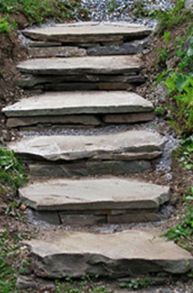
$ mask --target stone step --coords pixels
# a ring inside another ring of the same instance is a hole
[[[153,119],[153,104],[136,94],[122,91],[115,92],[100,91],[86,92],[88,91],[78,92],[74,92],[50,92],[40,95],[23,99],[13,105],[5,107],[2,111],[8,117],[7,124],[10,127],[15,127],[42,124],[64,124],[99,125],[107,123],[131,123],[148,121]]]
[[[39,239],[34,239],[25,242],[29,247],[31,251],[32,261],[32,265],[36,276],[48,279],[71,277],[82,277],[86,276],[109,277],[114,278],[162,273],[179,275],[189,272],[193,267],[193,258],[190,253],[177,246],[174,242],[167,241],[153,233],[136,230],[130,230],[113,234],[99,234],[79,232],[68,232],[64,231],[52,232],[50,231],[46,233]]]
[[[145,37],[149,35],[152,31],[152,29],[144,26],[133,24],[129,24],[125,22],[114,23],[104,22],[101,23],[97,22],[81,22],[76,23],[57,25],[40,28],[27,29],[23,31],[24,35],[29,38],[36,41],[60,43],[64,44],[68,43],[69,44],[96,43],[101,42],[106,43],[117,42],[121,42],[136,39],[140,39]]]
[[[157,133],[155,133],[145,130],[133,130],[115,133],[101,133],[73,135],[56,135],[46,136],[24,137],[19,141],[10,143],[8,147],[16,152],[21,157],[31,162],[31,173],[38,174],[44,176],[70,176],[75,175],[118,174],[132,172],[138,172],[151,167],[151,161],[161,156],[165,140],[164,138]]]
[[[122,90],[127,89],[129,85],[143,82],[144,78],[140,72],[142,68],[142,63],[140,58],[135,55],[130,56],[92,56],[68,58],[38,58],[25,61],[20,63],[17,67],[22,74],[24,74],[19,83],[20,87],[31,89],[54,90],[52,91],[61,90],[99,90]]]
[[[48,180],[41,182],[30,183],[25,187],[19,190],[20,197],[26,205],[36,211],[36,217],[47,222],[57,224],[78,224],[82,226],[87,225],[91,225],[101,223],[121,223],[154,221],[160,219],[159,211],[162,206],[169,201],[170,197],[169,187],[161,186],[129,179],[124,179],[113,177],[108,178],[102,178],[98,179],[94,178],[80,179],[62,179]]]
[[[42,75],[58,75],[58,76],[66,74],[78,76],[82,74],[86,74],[113,75],[130,74],[132,72],[139,72],[142,67],[140,58],[134,55],[135,56],[89,56],[85,57],[65,58],[47,58],[33,59],[21,62],[17,67],[21,73],[33,74]]]

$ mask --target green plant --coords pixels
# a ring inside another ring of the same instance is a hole
[[[159,48],[157,53],[158,57],[158,64],[162,66],[166,67],[166,61],[168,60],[169,54],[168,49],[164,47],[163,48]]]
[[[4,232],[0,232],[0,292],[2,293],[17,292],[15,288],[16,282],[16,273],[14,269],[9,263],[9,255],[11,255],[16,251],[16,247],[15,244],[10,244],[9,239],[9,235],[7,231],[2,231]]]
[[[53,19],[58,21],[60,20],[64,21],[65,20],[69,20],[76,17],[78,15],[81,17],[86,17],[87,13],[85,9],[82,9],[79,1],[75,0],[60,1],[56,0],[9,0],[0,0],[0,14],[3,15],[3,21],[0,21],[0,32],[8,32],[16,26],[8,19],[13,19],[15,14],[20,13],[24,14],[30,24],[37,23],[41,23],[47,19]]]
[[[158,106],[155,108],[155,112],[156,116],[161,117],[163,117],[165,115],[166,111],[165,107],[163,106]]]
[[[163,235],[167,237],[167,239],[176,241],[179,244],[185,248],[188,249],[193,252],[193,187],[191,187],[187,194],[184,197],[185,207],[185,211],[183,216],[180,222],[175,226],[171,228]]]
[[[193,135],[187,138],[182,141],[180,146],[177,151],[178,158],[179,156],[180,158],[180,162],[181,162],[183,167],[188,170],[193,170]]]
[[[109,13],[113,13],[119,6],[118,2],[115,0],[108,0],[107,5],[108,14]]]
[[[132,7],[132,11],[135,16],[140,18],[141,17],[145,17],[149,16],[149,11],[147,10],[143,1],[138,1],[140,0],[134,2]]]
[[[179,126],[176,130],[181,134],[185,133],[186,134],[192,133],[193,127],[193,75],[191,74],[187,74],[175,72],[171,72],[165,81],[165,85],[168,91],[169,95],[169,97],[173,99],[173,102],[175,102],[175,108],[177,108],[177,111],[173,111],[173,115],[172,120],[175,120],[175,125],[179,124]]]
[[[146,288],[148,288],[152,283],[151,279],[148,277],[143,277],[145,278],[140,278],[128,280],[127,282],[121,283],[120,284],[120,288],[127,289],[131,289],[136,290]]]
[[[98,286],[100,287],[96,287],[90,290],[90,293],[110,293],[112,292],[103,286]]]
[[[176,0],[175,3],[175,4],[171,9],[164,11],[159,10],[154,12],[154,15],[157,19],[159,23],[159,27],[158,32],[159,33],[161,34],[163,31],[170,30],[173,28],[178,26],[183,23],[189,21],[187,20],[192,21],[192,14],[190,10],[186,10],[185,7],[185,0]]]
[[[0,186],[4,187],[5,186],[9,187],[14,191],[26,182],[26,178],[23,164],[18,160],[13,152],[5,148],[1,147],[0,150]]]
[[[11,30],[11,25],[10,25],[8,20],[5,18],[0,18],[0,33],[9,33]]]

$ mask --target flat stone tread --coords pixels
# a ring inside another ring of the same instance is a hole
[[[158,208],[170,199],[170,188],[166,186],[162,186],[130,179],[124,179],[113,177],[115,178],[103,178],[97,179],[93,178],[83,179],[62,179],[48,180],[41,182],[35,182],[19,190],[20,197],[32,208],[39,210],[66,210],[71,209],[75,210],[118,209],[149,209]]]
[[[138,56],[134,55],[129,56],[123,55],[125,56],[91,56],[83,57],[61,58],[36,58],[29,60],[21,62],[17,67],[22,73],[37,74],[58,74],[58,75],[66,73],[70,74],[75,75],[82,73],[104,74],[110,74],[125,73],[130,72],[134,70],[140,70],[142,66],[141,60]]]
[[[171,241],[167,241],[163,238],[157,236],[153,233],[136,230],[129,230],[127,231],[111,234],[100,234],[81,232],[48,232],[42,236],[42,239],[32,240],[26,242],[32,248],[32,253],[42,258],[50,257],[54,255],[87,255],[100,255],[113,260],[144,259],[151,261],[160,261],[158,260],[174,261],[174,262],[183,260],[190,261],[193,266],[193,258],[190,253],[179,247]],[[178,267],[176,263],[176,269]]]
[[[140,25],[135,25],[129,24],[125,22],[114,23],[102,22],[104,23],[92,22],[82,22],[84,23],[77,22],[79,23],[63,24],[46,27],[41,28],[27,29],[23,31],[24,35],[33,39],[39,40],[43,39],[49,40],[49,37],[58,37],[57,41],[60,41],[60,37],[66,36],[66,41],[71,36],[83,36],[81,37],[91,36],[95,37],[100,35],[104,36],[105,35],[107,39],[112,36],[145,36],[151,33],[153,29]]]
[[[145,160],[149,155],[156,153],[155,157],[159,156],[162,151],[162,148],[166,140],[161,136],[158,133],[144,130],[132,130],[128,131],[110,134],[90,135],[60,135],[44,136],[24,137],[18,141],[11,143],[7,146],[18,154],[23,155],[36,156],[42,159],[53,161],[64,160],[70,161],[80,159],[90,158],[95,159],[110,159],[122,156],[126,159],[140,156],[144,153]]]
[[[149,112],[153,111],[153,106],[151,102],[134,93],[130,93],[125,91],[84,91],[76,92],[48,92],[44,94],[33,96],[34,97],[25,98],[14,104],[6,107],[2,111],[9,117],[20,117],[48,115],[55,116],[59,115],[82,114],[89,114],[112,113],[130,113]]]

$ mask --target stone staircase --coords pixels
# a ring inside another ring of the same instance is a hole
[[[8,106],[2,110],[7,118],[8,127],[21,129],[21,138],[7,146],[16,152],[26,163],[29,169],[30,181],[26,187],[20,189],[19,194],[22,200],[32,212],[34,219],[38,220],[40,225],[44,223],[54,224],[55,228],[46,233],[39,233],[39,238],[26,242],[30,246],[35,276],[46,278],[80,277],[85,275],[114,277],[135,276],[160,273],[175,274],[183,274],[193,268],[193,259],[190,254],[173,243],[159,237],[159,233],[132,229],[116,233],[102,233],[86,232],[86,227],[101,224],[120,224],[159,221],[162,217],[162,211],[170,200],[170,188],[137,179],[130,178],[129,174],[142,172],[154,168],[157,161],[162,156],[165,139],[158,133],[147,129],[142,122],[152,121],[154,117],[153,104],[133,92],[135,86],[145,80],[142,72],[143,64],[140,54],[147,44],[147,38],[151,30],[141,26],[122,23],[76,23],[26,30],[22,33],[28,38],[29,53],[32,58],[19,64],[18,69],[21,73],[19,83],[22,88],[31,90],[33,96],[22,99],[13,105]],[[76,226],[85,232],[64,231],[60,228],[67,225]],[[31,135],[30,129],[35,129],[35,135]],[[61,226],[57,232],[57,225]]]

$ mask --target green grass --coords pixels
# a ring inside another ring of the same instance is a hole
[[[12,29],[12,25],[10,24],[8,19],[6,18],[0,18],[0,33],[9,33]]]
[[[7,189],[5,188],[9,188],[14,192],[21,186],[26,182],[26,178],[23,164],[18,160],[13,152],[3,147],[0,147],[0,196],[2,191]]]
[[[169,30],[170,30],[179,26],[188,21],[192,22],[192,14],[190,10],[185,9],[184,3],[185,5],[185,0],[176,0],[173,8],[166,11],[157,11],[154,13],[154,17],[156,17],[159,22],[159,27],[158,31],[161,35],[164,31]]]
[[[162,47],[157,49],[157,63],[161,70],[162,69],[157,78],[157,82],[163,82],[167,90],[168,94],[167,104],[165,106],[169,111],[169,124],[180,136],[187,137],[193,133],[193,32],[192,23],[190,20],[190,15],[192,21],[193,15],[190,11],[186,12],[184,9],[184,1],[178,0],[175,7],[169,11],[161,12],[163,19],[161,17],[160,24],[162,28],[164,22],[164,30],[162,30],[162,36],[158,37],[162,40]],[[189,17],[187,17],[182,21],[181,17],[185,17],[188,12]],[[182,25],[178,28],[176,28],[176,20],[178,25]]]
[[[89,278],[84,279],[79,281],[77,281],[70,279],[67,278],[66,281],[62,282],[56,282],[56,293],[64,293],[62,292],[69,293],[112,293],[112,291],[102,285],[98,285],[95,283]]]
[[[12,267],[11,263],[11,259],[16,252],[17,247],[15,242],[13,241],[13,237],[11,241],[10,240],[10,236],[7,231],[3,231],[5,232],[0,232],[0,292],[3,293],[16,293],[17,291],[15,287],[16,287],[16,270]]]
[[[64,21],[74,19],[77,15],[82,16],[86,16],[87,12],[80,7],[80,1],[75,0],[71,0],[63,2],[56,0],[9,0],[0,0],[0,14],[3,15],[3,20],[2,29],[0,28],[1,33],[9,32],[12,26],[10,20],[14,18],[14,14],[19,13],[24,14],[30,24],[35,24],[33,23],[39,24],[49,19],[60,21]]]
[[[185,168],[187,170],[193,170],[193,135],[183,140],[182,141],[180,146],[177,151],[177,157],[179,157],[183,168]]]
[[[185,211],[183,216],[180,222],[175,226],[169,229],[165,234],[165,235],[169,240],[173,240],[179,244],[179,245],[193,253],[193,187],[191,187],[191,188],[188,192],[184,197],[184,201]]]
[[[140,278],[128,280],[129,281],[120,283],[120,288],[125,289],[131,289],[135,291],[135,290],[144,289],[150,287],[152,284],[152,280],[148,277],[143,277],[145,278]]]

